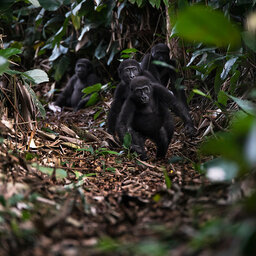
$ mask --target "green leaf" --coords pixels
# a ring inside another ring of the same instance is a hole
[[[106,44],[104,40],[102,40],[95,50],[95,54],[94,54],[97,59],[99,60],[106,56],[106,53],[108,45]]]
[[[91,86],[89,86],[83,89],[82,92],[86,94],[87,95],[88,95],[94,92],[100,92],[101,88],[102,88],[102,84],[100,83],[96,83],[98,84],[95,84]]]
[[[248,32],[243,32],[241,33],[242,37],[242,38],[246,46],[252,50],[252,51],[256,53],[256,39],[255,34]]]
[[[52,54],[49,58],[49,61],[53,61],[57,59],[57,58],[63,54],[64,55],[68,52],[68,48],[65,47],[61,45],[57,46],[59,45],[55,45],[54,50],[53,48]],[[57,38],[56,36],[55,39]]]
[[[15,48],[8,48],[6,49],[0,49],[0,56],[2,56],[8,59],[10,57],[17,54],[21,54],[23,52],[19,49]]]
[[[211,96],[204,93],[200,90],[198,89],[193,89],[192,91],[195,93],[208,98],[211,99]]]
[[[123,54],[125,54],[136,53],[138,50],[134,48],[128,48],[130,49],[126,49],[121,52]]]
[[[32,99],[34,103],[38,109],[42,117],[45,118],[46,116],[46,112],[42,104],[38,99],[35,93],[31,87],[25,82],[24,83],[25,85],[30,94]]]
[[[99,100],[100,96],[99,98],[99,93],[97,92],[95,92],[91,94],[90,98],[86,104],[86,106],[92,106],[96,104]]]
[[[6,72],[9,68],[7,67],[9,67],[9,63],[7,59],[1,56],[0,57],[0,75],[1,75]]]
[[[29,0],[30,3],[37,8],[40,7],[40,4],[38,0]]]
[[[230,59],[225,63],[225,64],[222,72],[220,76],[222,80],[225,80],[232,67],[235,63],[238,58],[239,57],[235,57]]]
[[[36,168],[40,171],[50,176],[51,175],[53,174],[54,168],[50,167],[39,166],[37,163],[32,163],[32,166]],[[63,179],[67,177],[67,172],[65,170],[58,168],[55,170],[56,176],[56,178],[59,179]]]
[[[46,72],[40,69],[36,69],[32,70],[24,72],[24,74],[25,74],[32,78],[35,84],[39,84],[45,82],[49,82],[49,80],[48,76]]]
[[[227,104],[228,97],[224,91],[220,90],[218,94],[218,103],[222,104],[224,106],[228,105]]]
[[[171,180],[170,179],[166,170],[164,168],[163,170],[164,176],[167,189],[170,189],[172,184]]]
[[[152,63],[163,67],[167,67],[173,70],[176,70],[175,67],[165,62],[161,61],[154,60]]]
[[[124,137],[123,142],[123,144],[124,148],[129,149],[131,145],[132,138],[130,133],[127,132]]]
[[[60,80],[67,71],[67,70],[70,65],[70,58],[66,56],[68,55],[63,55],[63,56],[58,59],[58,60],[54,62],[54,66],[56,69],[54,74],[54,78],[56,81],[60,81]]]
[[[242,110],[251,115],[256,115],[256,104],[255,104],[252,102],[247,100],[243,100],[233,96],[229,95],[227,96],[230,97],[233,101],[237,103],[237,104]]]
[[[48,0],[38,0],[41,6],[45,9],[49,11],[55,11],[62,5],[63,1],[61,0],[54,0],[56,1]]]
[[[79,30],[80,29],[81,19],[78,15],[71,15],[71,17],[72,23],[75,29],[75,30]]]
[[[172,36],[176,34],[181,37],[189,41],[202,42],[209,45],[215,45],[219,47],[224,47],[229,45],[232,47],[236,47],[240,45],[241,41],[239,29],[233,24],[221,12],[214,10],[209,7],[197,5],[193,5],[180,12],[178,15],[178,19],[172,32]]]

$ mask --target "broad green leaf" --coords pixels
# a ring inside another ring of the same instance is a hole
[[[95,56],[98,60],[101,59],[106,56],[106,52],[108,45],[103,41],[105,40],[102,40],[95,50],[94,56],[95,54]]]
[[[169,5],[169,0],[163,0],[164,4],[168,7]]]
[[[9,63],[7,59],[1,56],[0,57],[0,75],[1,75],[6,72],[9,68],[7,67],[9,67]]]
[[[37,8],[40,7],[40,4],[38,0],[29,0],[30,3]]]
[[[133,48],[128,48],[130,49],[126,49],[121,52],[123,55],[123,53],[126,54],[133,53],[137,52],[137,49]]]
[[[63,54],[64,55],[68,52],[68,48],[65,47],[61,45],[57,46],[56,44],[52,52],[52,54],[49,58],[49,61],[53,61],[57,59],[59,56]]]
[[[220,76],[222,80],[225,80],[232,67],[235,63],[237,61],[238,57],[234,57],[234,58],[229,59],[225,64],[222,72]]]
[[[86,104],[86,106],[92,106],[96,104],[99,100],[100,96],[99,98],[99,93],[97,92],[95,92],[91,94],[90,98]]]
[[[32,70],[24,72],[24,74],[25,74],[32,78],[35,83],[35,84],[39,84],[44,82],[48,82],[49,80],[48,76],[46,72],[40,69],[35,69],[33,70]]]
[[[233,101],[237,103],[237,104],[241,109],[247,113],[255,116],[256,114],[256,104],[248,100],[243,100],[233,96],[229,95],[227,96],[230,97]]]
[[[98,110],[94,115],[94,120],[96,120],[100,115],[101,114],[104,112],[102,109]]]
[[[228,97],[224,91],[220,90],[218,94],[218,103],[222,104],[224,106],[228,105],[227,104]]]
[[[49,11],[55,11],[63,4],[63,0],[54,0],[56,1],[48,0],[38,0],[41,6],[45,9]]]
[[[8,59],[8,58],[12,56],[13,55],[20,54],[23,52],[19,49],[15,48],[9,48],[5,49],[0,49],[0,56],[2,56]]]
[[[58,60],[54,62],[54,67],[56,68],[55,70],[54,77],[55,81],[59,81],[67,71],[68,68],[70,64],[70,58],[66,56],[68,55],[65,55],[61,56]]]
[[[193,5],[180,12],[178,15],[178,19],[172,32],[172,36],[177,34],[179,36],[189,41],[202,42],[209,45],[215,45],[219,47],[225,47],[231,44],[231,47],[235,47],[239,46],[241,42],[239,29],[233,24],[221,12],[214,10],[209,7],[197,5]]]
[[[102,86],[102,84],[100,83],[98,83],[96,84],[85,88],[81,91],[87,95],[95,92],[99,92],[101,90]]]
[[[123,146],[127,149],[129,149],[131,145],[132,138],[130,133],[127,132],[124,137],[123,140]]]
[[[42,117],[45,118],[46,116],[46,112],[42,104],[38,99],[35,93],[31,87],[25,82],[24,83],[25,85],[30,94],[32,99],[34,103],[38,109]]]
[[[244,42],[246,46],[252,50],[252,51],[256,53],[256,39],[255,34],[251,33],[247,31],[246,32],[242,32],[241,34]]]

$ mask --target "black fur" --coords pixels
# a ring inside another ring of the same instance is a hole
[[[157,146],[157,157],[165,157],[168,147],[168,146],[172,139],[174,127],[172,117],[170,112],[170,108],[178,115],[182,118],[189,133],[190,132],[194,132],[193,122],[181,103],[168,89],[157,83],[152,83],[146,76],[138,76],[131,81],[130,86],[131,89],[128,97],[125,101],[118,119],[117,131],[120,141],[123,142],[124,135],[128,132],[130,132],[132,139],[132,149],[140,155],[143,160],[147,158],[144,146],[146,138],[148,138],[155,142]]]
[[[176,61],[172,59],[170,59],[170,53],[169,49],[167,45],[162,43],[159,43],[152,47],[151,52],[151,53],[145,55],[141,63],[141,68],[150,72],[157,80],[160,83],[164,86],[171,89],[175,96],[179,98],[188,109],[188,107],[185,92],[183,88],[180,88],[176,89],[175,86],[175,82],[177,78],[176,67]],[[160,61],[165,63],[173,67],[173,68],[163,66],[156,64],[154,64],[154,61]]]
[[[131,80],[135,77],[140,75],[144,75],[150,78],[151,80],[156,81],[152,75],[147,71],[142,71],[142,70],[139,63],[135,60],[131,59],[127,59],[120,63],[118,70],[119,77],[121,81],[120,82],[117,86],[115,90],[114,97],[108,116],[108,120],[107,123],[108,127],[107,130],[109,134],[115,135],[116,127],[116,123],[119,115],[121,111],[122,106],[127,97],[128,97],[130,90],[129,84]]]
[[[71,107],[77,110],[84,107],[90,97],[90,95],[89,95],[84,98],[82,98],[83,95],[82,90],[87,87],[93,85],[100,82],[99,81],[99,80],[95,73],[93,69],[92,63],[88,59],[82,58],[84,59],[79,59],[76,64],[75,70],[75,74],[71,77],[66,86],[55,102],[55,104],[61,107]]]

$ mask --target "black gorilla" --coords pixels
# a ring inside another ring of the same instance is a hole
[[[90,97],[90,95],[88,95],[84,98],[82,98],[83,95],[82,90],[87,87],[93,85],[100,82],[99,81],[99,80],[95,73],[93,69],[92,63],[88,59],[82,58],[77,61],[75,68],[75,74],[71,77],[63,91],[58,97],[56,101],[55,100],[55,104],[61,107],[65,106],[74,108],[76,110],[83,108],[88,101]]]
[[[144,75],[146,76],[153,81],[157,81],[156,80],[148,71],[142,71],[142,70],[139,63],[135,60],[131,59],[128,59],[121,62],[118,68],[118,74],[121,81],[117,86],[115,90],[114,97],[108,116],[108,120],[107,122],[108,126],[107,130],[109,134],[115,135],[116,127],[116,123],[121,110],[122,106],[124,102],[128,96],[130,91],[130,89],[129,85],[131,80],[135,77],[140,75]]]
[[[145,141],[148,137],[157,144],[157,157],[164,157],[166,153],[173,134],[174,127],[171,114],[169,109],[171,108],[175,113],[181,117],[185,124],[187,134],[193,134],[195,131],[192,120],[183,105],[168,89],[157,83],[152,83],[146,76],[138,76],[131,81],[130,86],[130,93],[128,97],[125,101],[118,119],[117,132],[122,143],[124,137],[127,132],[130,132],[132,139],[132,149],[140,155],[142,159],[147,159],[146,153],[144,147]]]
[[[175,86],[175,82],[177,78],[177,75],[175,70],[176,66],[176,64],[175,60],[171,59],[169,53],[170,53],[169,49],[167,45],[162,43],[159,43],[152,47],[151,51],[152,52],[145,55],[141,63],[141,68],[144,70],[148,70],[157,80],[160,83],[166,87],[171,89],[175,96],[181,99],[181,100],[186,107],[188,107],[184,89],[176,89]],[[154,61],[160,61],[165,63],[171,66],[171,67],[159,65],[160,64],[154,64]]]

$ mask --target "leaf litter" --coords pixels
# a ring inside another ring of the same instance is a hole
[[[181,256],[187,245],[182,243],[194,235],[199,224],[215,216],[223,213],[227,200],[226,186],[222,184],[218,186],[211,184],[205,177],[195,170],[195,163],[200,163],[200,157],[196,154],[201,141],[200,136],[190,139],[184,136],[182,123],[177,118],[175,134],[165,160],[155,160],[155,146],[151,141],[146,142],[149,158],[147,162],[139,160],[136,156],[127,152],[115,142],[112,137],[104,131],[107,109],[94,121],[95,106],[76,112],[47,113],[46,119],[38,121],[36,130],[21,133],[18,129],[14,130],[11,120],[1,120],[0,126],[4,142],[0,144],[0,202],[0,226],[1,242],[0,255],[69,255],[110,255],[114,252],[118,255],[147,255],[131,247],[143,243],[157,247],[159,254],[163,248],[163,256],[171,252]],[[194,109],[195,124],[203,122],[199,109]],[[24,134],[33,137],[33,144],[26,145]],[[167,248],[160,247],[169,240]],[[198,131],[203,134],[204,130]]]

